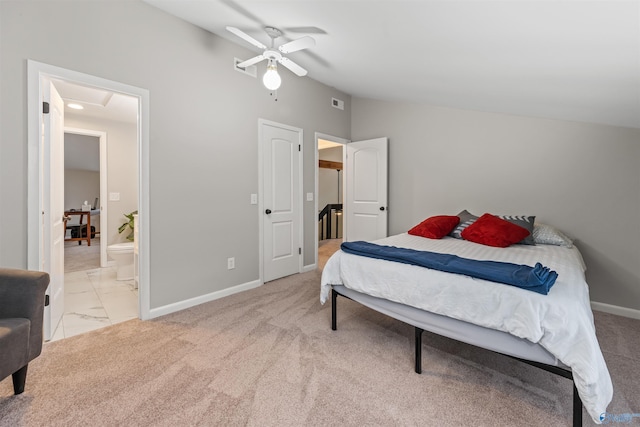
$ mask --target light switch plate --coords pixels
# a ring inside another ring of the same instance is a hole
[[[314,195],[313,193],[307,193],[307,198],[306,196],[307,201],[313,201]]]
[[[109,193],[109,200],[112,201],[119,201],[120,199],[120,193],[118,192],[113,192]]]
[[[258,202],[257,198],[258,200],[257,194],[253,193],[252,193],[250,197],[250,203],[253,205],[257,204]]]

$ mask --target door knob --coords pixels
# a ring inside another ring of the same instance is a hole
[[[273,212],[269,209],[266,209],[265,212],[265,214],[269,215],[270,214]]]
[[[384,211],[385,209],[384,205],[383,207],[382,205],[379,209],[380,211]]]

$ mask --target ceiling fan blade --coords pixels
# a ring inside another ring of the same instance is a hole
[[[308,75],[307,74],[307,70],[306,70],[294,62],[287,58],[283,57],[282,58],[278,60],[278,62],[300,77]]]
[[[252,58],[244,61],[237,64],[237,67],[241,68],[245,68],[255,64],[267,58],[263,55],[259,55],[257,56]]]
[[[287,54],[314,46],[315,46],[315,40],[309,36],[305,36],[300,38],[284,44],[279,47],[280,52]]]
[[[266,46],[264,44],[237,28],[229,26],[225,28],[230,32],[246,41],[251,44],[261,49],[266,49]]]

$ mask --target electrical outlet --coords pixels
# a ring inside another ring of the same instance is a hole
[[[227,259],[227,268],[230,270],[235,268],[235,258],[233,257]]]

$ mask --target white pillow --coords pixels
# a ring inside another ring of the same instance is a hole
[[[536,244],[542,244],[562,246],[569,248],[573,247],[573,243],[572,240],[556,228],[547,224],[535,223],[533,230],[533,239]]]

